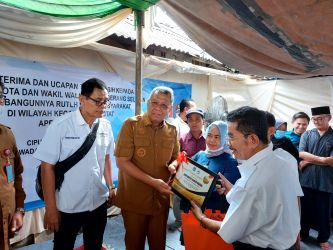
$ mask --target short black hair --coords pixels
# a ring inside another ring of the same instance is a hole
[[[103,90],[107,90],[107,87],[105,83],[101,80],[97,78],[93,78],[86,80],[81,86],[81,95],[88,96],[90,96],[93,92],[95,88]]]
[[[266,115],[267,122],[268,128],[271,127],[275,127],[276,121],[275,116],[271,113],[267,111],[265,111]]]
[[[256,108],[251,107],[247,106],[242,106],[244,107],[239,108],[228,113],[227,118],[227,122],[237,122],[237,130],[244,135],[254,134],[257,135],[260,141],[265,144],[268,144],[267,131],[268,133],[267,117],[266,113]]]
[[[4,84],[4,83],[0,81],[0,87],[3,92],[5,87]]]
[[[304,118],[307,119],[308,123],[310,122],[310,117],[304,112],[298,112],[294,114],[292,118],[292,124],[296,119],[300,118]]]
[[[183,99],[179,104],[179,112],[182,113],[186,107],[189,108],[190,106],[190,102],[194,102],[194,100],[190,98],[186,98],[188,99]]]

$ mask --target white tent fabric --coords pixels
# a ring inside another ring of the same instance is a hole
[[[245,75],[227,73],[227,72],[210,69],[182,62],[151,56],[144,56],[143,77],[147,77],[169,81],[187,83],[192,84],[192,96],[201,108],[208,108],[213,97],[217,95],[223,95],[226,99],[230,110],[246,105],[254,106],[264,110],[272,111],[277,117],[290,122],[291,117],[295,112],[300,111],[307,112],[310,116],[310,108],[314,106],[330,105],[333,111],[333,77],[319,77],[300,80],[287,80],[257,81]],[[44,47],[14,42],[3,39],[0,39],[0,55],[11,56],[30,60],[61,64],[85,68],[100,71],[109,71],[117,73],[123,78],[130,81],[134,81],[135,75],[135,53],[121,49],[95,43],[79,48],[64,48],[60,49]]]
[[[60,48],[77,47],[97,41],[113,33],[112,28],[118,23],[127,17],[132,11],[130,8],[121,10],[112,15],[101,18],[60,18],[38,14],[0,4],[0,37],[3,38],[24,43]]]
[[[311,107],[322,106],[330,106],[331,110],[333,110],[333,77],[318,77],[299,80],[278,80],[253,82],[250,80],[237,82],[230,79],[224,79],[219,76],[211,76],[211,91],[213,96],[221,95],[227,100],[228,106],[230,111],[242,106],[247,105],[256,107],[260,109],[272,112],[276,117],[288,122],[288,129],[291,129],[291,117],[297,112],[302,111],[311,116]],[[309,128],[314,127],[311,122]]]

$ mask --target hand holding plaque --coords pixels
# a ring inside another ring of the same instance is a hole
[[[186,157],[182,152],[180,157],[178,157],[179,161],[179,165],[176,173],[170,185],[171,185],[172,191],[182,198],[186,199],[190,201],[192,200],[196,202],[203,210],[206,202],[214,188],[217,180],[219,176],[213,172],[206,167],[196,162],[191,159]]]

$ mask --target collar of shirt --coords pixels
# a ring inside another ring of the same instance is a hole
[[[152,124],[152,123],[149,117],[147,112],[145,112],[142,117],[144,126],[151,126]],[[165,120],[162,121],[164,122],[162,122],[160,127],[163,127],[165,124]]]
[[[248,179],[257,167],[257,163],[266,157],[271,153],[273,149],[273,145],[271,141],[268,146],[262,150],[258,152],[247,160],[245,160],[242,164],[238,166],[241,175],[241,179],[244,181],[244,185],[245,185]]]
[[[288,131],[287,132],[286,130],[285,135],[290,136],[295,136],[299,137],[301,136],[294,132],[294,129],[293,129]]]
[[[84,126],[82,125],[87,125],[89,126],[85,120],[84,119],[80,111],[80,109],[78,109],[75,111],[75,115],[76,119],[75,117],[77,124]],[[96,120],[92,123],[95,124],[98,122],[98,119],[94,119]]]
[[[180,123],[187,124],[179,115],[178,116],[177,114],[175,119],[178,119]]]
[[[191,132],[189,132],[183,137],[186,138],[188,140],[194,139],[195,140],[201,140],[199,139],[203,138],[203,134],[201,131],[201,134],[199,138],[198,139],[194,138],[194,137]]]

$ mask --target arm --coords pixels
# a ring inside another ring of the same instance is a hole
[[[113,205],[115,196],[115,188],[113,187],[112,176],[112,168],[110,156],[109,154],[105,156],[105,163],[104,176],[106,183],[109,188],[109,195],[107,203],[107,206],[110,207]]]
[[[204,228],[206,228],[211,231],[215,233],[217,233],[221,226],[222,223],[223,222],[210,219],[203,214],[201,210],[195,203],[196,202],[191,201],[192,209],[191,207],[192,212],[196,218]]]
[[[14,169],[15,177],[14,181],[15,193],[15,201],[16,209],[22,209],[24,206],[24,200],[26,196],[22,186],[22,179],[23,167],[22,163],[16,144],[14,135],[12,133],[12,135],[14,142],[13,152],[15,156],[14,159]],[[16,232],[20,230],[22,228],[23,224],[23,212],[17,211],[15,211],[10,227],[12,232]]]
[[[323,157],[317,156],[308,152],[309,151],[308,147],[309,141],[309,133],[311,132],[306,131],[301,137],[299,147],[299,156],[302,160],[300,163],[300,168],[303,169],[306,165],[311,164],[322,165],[322,166],[326,165],[333,166],[333,157]]]
[[[333,157],[323,157],[317,156],[307,152],[300,152],[299,154],[300,158],[301,158],[308,164],[325,165],[332,166],[333,168]]]
[[[57,232],[59,228],[60,222],[60,214],[56,206],[55,191],[55,173],[54,168],[55,166],[45,162],[42,162],[41,167],[41,175],[44,199],[45,199],[45,210],[44,225],[47,230],[50,230],[54,232]]]
[[[119,169],[129,175],[156,189],[158,191],[163,194],[171,194],[171,187],[165,182],[161,179],[157,179],[147,174],[141,170],[134,164],[132,162],[130,158],[128,157],[116,157],[116,162]]]

